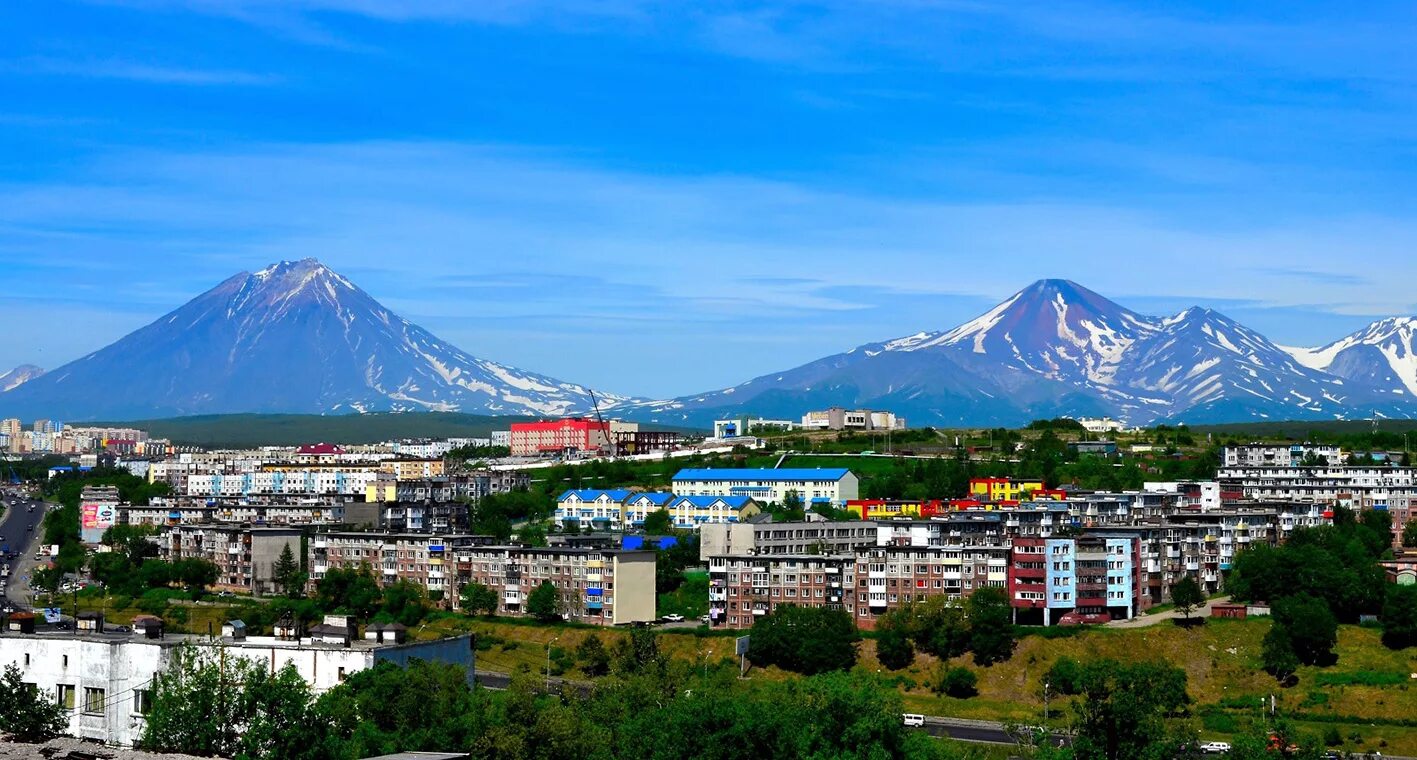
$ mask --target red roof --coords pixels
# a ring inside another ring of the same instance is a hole
[[[336,445],[321,442],[316,444],[307,444],[298,448],[296,453],[299,455],[332,455],[343,454],[344,450],[340,447]]]

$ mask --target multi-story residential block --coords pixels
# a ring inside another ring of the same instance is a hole
[[[1291,468],[1303,466],[1306,461],[1316,461],[1325,466],[1342,466],[1345,460],[1344,453],[1340,447],[1336,446],[1306,443],[1284,444],[1251,443],[1251,444],[1224,447],[1222,462],[1224,467],[1282,467]]]
[[[858,519],[869,520],[887,520],[897,518],[911,518],[932,517],[950,511],[950,503],[939,500],[911,501],[907,500],[858,499],[848,501],[845,506],[846,510],[853,513]]]
[[[590,525],[599,530],[622,530],[624,525],[624,511],[625,501],[632,496],[628,489],[573,489],[562,493],[557,500],[557,507],[553,518],[560,527]]]
[[[879,617],[913,602],[937,595],[957,600],[985,587],[1007,588],[1010,547],[1005,543],[979,543],[926,546],[876,546],[856,552],[856,598],[855,611],[858,628],[873,629]]]
[[[628,550],[587,547],[546,547],[472,546],[456,550],[457,568],[461,582],[479,583],[492,589],[499,600],[499,615],[526,616],[529,597],[540,584],[549,582],[556,588],[560,613],[569,621],[600,625],[617,625],[652,622],[656,619],[656,552],[649,550]]]
[[[851,555],[724,555],[710,558],[709,618],[712,626],[726,625],[731,628],[748,628],[758,619],[782,604],[840,609],[854,615],[854,580],[857,564]]]
[[[308,546],[308,567],[312,589],[332,569],[354,569],[367,568],[381,586],[404,580],[426,588],[432,601],[451,605],[461,587],[453,560],[453,552],[458,549],[492,542],[489,537],[464,535],[437,535],[425,533],[388,533],[345,531],[323,531],[312,534]]]
[[[1033,499],[1060,499],[1066,496],[1064,491],[1046,489],[1042,480],[1036,480],[1001,478],[978,478],[969,480],[969,496],[980,501],[993,503],[1006,502],[1015,502]]]
[[[1130,619],[1141,612],[1140,540],[1134,535],[1124,534],[1113,535],[1104,532],[1064,538],[1012,538],[1009,590],[1016,621],[1046,625],[1106,622],[1115,619]]]
[[[365,500],[372,502],[435,502],[464,501],[475,502],[490,494],[499,494],[527,488],[530,482],[528,472],[517,470],[479,470],[470,472],[435,477],[400,480],[390,473],[380,473],[366,489]]]
[[[1222,504],[1220,484],[1216,481],[1155,482],[1149,481],[1143,484],[1143,491],[1177,493],[1181,498],[1179,504],[1180,508],[1195,508],[1204,512],[1220,508]]]
[[[746,522],[707,524],[700,528],[700,559],[707,560],[715,556],[740,555],[846,554],[864,546],[874,545],[876,541],[877,523],[868,521],[848,521],[838,522],[820,521],[776,523],[769,521],[750,521]]]
[[[662,509],[667,510],[676,497],[673,493],[665,492],[643,492],[630,494],[624,501],[622,507],[620,529],[628,531],[638,529],[650,514]]]
[[[794,493],[806,505],[821,503],[842,506],[848,501],[859,498],[859,479],[849,470],[841,468],[799,469],[725,469],[687,469],[679,471],[672,479],[672,491],[678,495],[748,496],[761,504],[781,504]]]
[[[885,431],[906,429],[905,419],[887,411],[859,410],[848,410],[841,407],[832,407],[826,410],[810,411],[802,416],[800,427],[809,430],[880,430]]]
[[[169,561],[194,558],[210,561],[217,567],[217,580],[213,588],[257,594],[277,593],[274,567],[283,550],[288,547],[297,560],[301,553],[301,530],[296,528],[209,525],[176,525],[165,528],[156,538],[160,558]]]
[[[34,685],[65,708],[65,734],[118,747],[130,747],[142,736],[153,702],[152,686],[156,675],[172,667],[178,647],[188,646],[226,658],[246,658],[274,671],[291,665],[316,694],[335,687],[349,676],[385,661],[402,666],[414,659],[451,664],[464,668],[470,684],[474,673],[474,652],[470,635],[424,642],[386,643],[354,636],[347,642],[323,643],[319,636],[283,638],[239,635],[232,630],[219,640],[204,636],[162,633],[159,620],[155,629],[142,624],[135,633],[107,631],[99,619],[86,631],[46,633],[0,632],[0,663],[18,666],[23,681]]]
[[[512,423],[510,433],[510,449],[513,456],[575,455],[605,451],[610,448],[611,423],[585,419],[564,419],[551,421]]]
[[[703,526],[710,524],[735,523],[741,522],[761,513],[761,509],[750,496],[676,496],[667,508],[675,527],[682,530],[701,530]]]
[[[176,498],[159,498],[149,505],[117,505],[117,520],[119,524],[163,526],[215,523],[228,524],[247,524],[259,526],[346,524],[376,526],[380,517],[377,506],[356,502],[330,501],[247,503],[232,501],[209,504],[205,501]]]
[[[444,460],[440,458],[401,458],[397,459],[385,460],[379,464],[378,471],[385,474],[390,474],[400,481],[436,478],[444,475]]]

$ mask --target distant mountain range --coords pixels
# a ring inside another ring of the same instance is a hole
[[[742,414],[796,418],[807,410],[836,405],[894,410],[913,425],[1016,426],[1041,417],[1107,415],[1136,425],[1175,420],[1193,423],[1417,416],[1416,318],[1388,318],[1322,348],[1287,348],[1211,309],[1195,307],[1169,317],[1142,316],[1068,280],[1040,280],[960,327],[873,343],[729,388],[657,402],[595,392],[602,412],[660,424],[706,427],[715,419]],[[469,355],[388,310],[359,288],[311,258],[235,276],[119,342],[48,373],[27,365],[0,376],[0,417],[47,417],[66,421],[144,419],[201,414],[268,413],[340,414],[385,411],[454,411],[477,414],[549,417],[588,413],[592,408],[590,389]]]
[[[914,425],[1022,425],[1033,419],[1060,416],[1109,416],[1135,424],[1175,421],[1209,423],[1267,419],[1344,419],[1417,415],[1417,359],[1412,358],[1414,319],[1385,320],[1321,349],[1284,348],[1214,310],[1196,307],[1162,319],[1138,314],[1068,280],[1040,280],[975,319],[946,332],[926,332],[863,346],[798,367],[759,377],[732,388],[633,406],[624,413],[662,422],[703,425],[712,419],[747,413],[794,418],[804,410],[836,405],[894,410]]]
[[[555,416],[582,413],[592,408],[588,388],[471,356],[388,310],[358,287],[312,258],[234,276],[172,312],[103,349],[0,393],[0,416],[45,417],[67,421],[129,419],[250,412],[335,413],[386,411],[454,411],[492,415]],[[605,396],[608,403],[626,401],[623,397]]]

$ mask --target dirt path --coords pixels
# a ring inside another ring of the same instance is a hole
[[[1174,608],[1160,613],[1139,616],[1130,620],[1109,622],[1107,627],[1124,628],[1136,628],[1145,627],[1182,617]],[[1192,613],[1192,617],[1208,617],[1212,606],[1217,603],[1228,603],[1231,599],[1227,596],[1221,596],[1209,600],[1202,606]]]

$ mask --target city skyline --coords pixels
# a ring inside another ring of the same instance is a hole
[[[872,341],[960,325],[1036,278],[1071,278],[1141,313],[1165,315],[1194,304],[1213,307],[1285,345],[1322,345],[1383,316],[1411,315],[1412,174],[1404,169],[1413,67],[1402,46],[1413,23],[1400,5],[1373,5],[1360,21],[1336,5],[1308,4],[1247,16],[1215,4],[1190,4],[1161,15],[1089,2],[1029,10],[1003,5],[795,4],[768,11],[725,5],[709,10],[661,9],[638,3],[381,4],[326,1],[294,3],[62,3],[0,12],[11,37],[1,64],[0,227],[4,227],[0,371],[25,362],[52,369],[125,335],[236,272],[314,255],[394,310],[475,355],[620,392],[661,398],[720,387]],[[662,360],[653,377],[628,377],[604,355]]]

